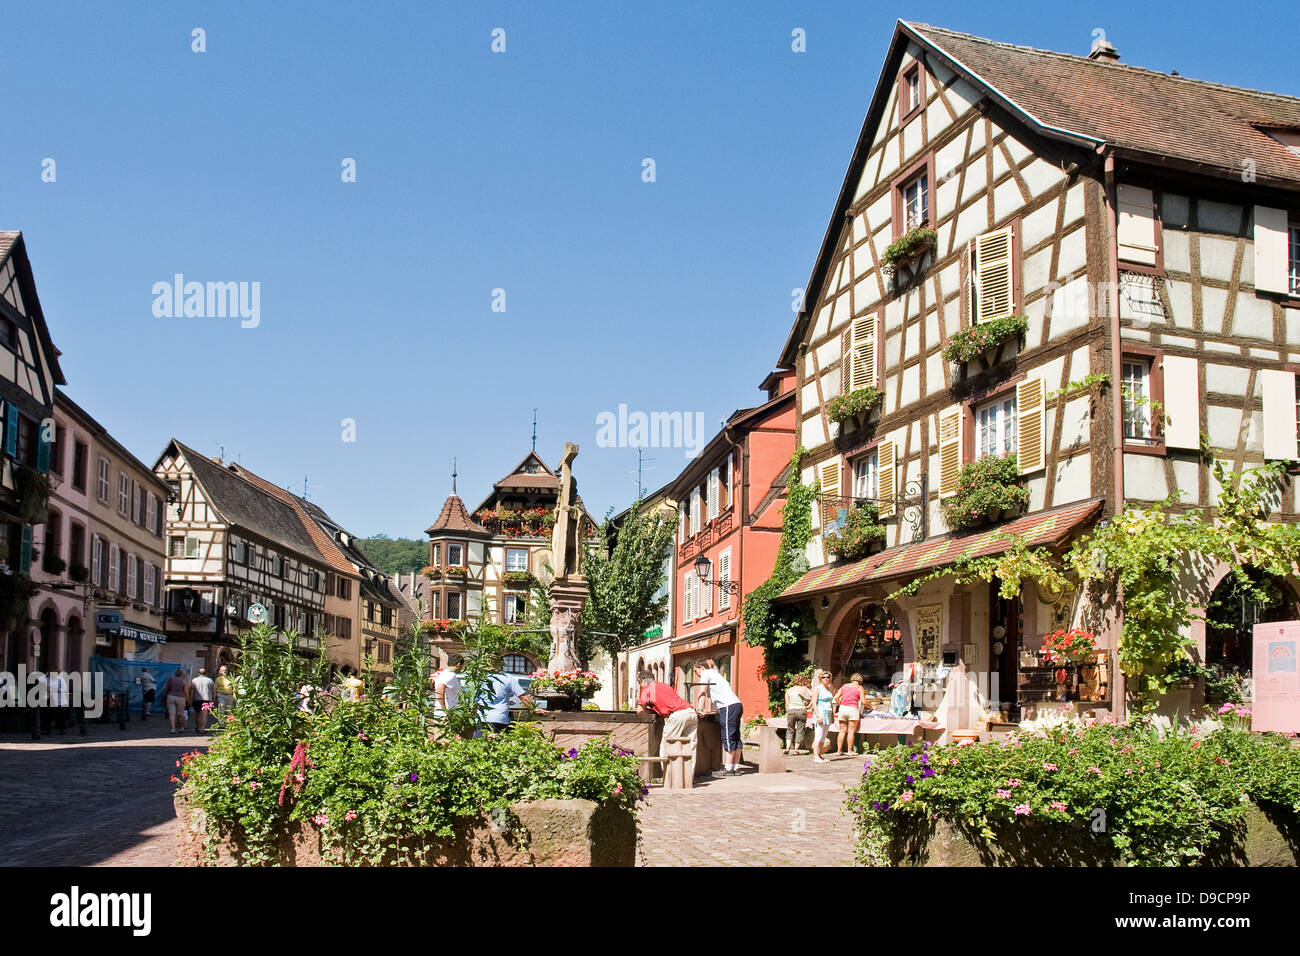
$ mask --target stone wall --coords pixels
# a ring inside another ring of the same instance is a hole
[[[637,831],[634,814],[618,808],[600,807],[592,800],[558,799],[517,803],[511,808],[525,832],[519,835],[497,829],[487,817],[468,818],[458,825],[454,837],[427,840],[403,839],[399,850],[394,852],[389,865],[508,867],[535,866],[558,867],[635,866]],[[175,806],[179,824],[177,831],[177,866],[241,866],[240,841],[226,838],[218,844],[216,862],[210,862],[206,856],[207,822],[205,812],[190,805],[186,789],[176,793]],[[337,863],[322,846],[319,831],[310,824],[290,823],[279,842],[275,865],[300,867],[325,866]]]

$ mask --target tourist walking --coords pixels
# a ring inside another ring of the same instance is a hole
[[[178,733],[177,723],[179,720],[181,729],[184,729],[185,715],[191,692],[190,686],[185,677],[183,669],[177,668],[172,676],[168,678],[163,688],[163,698],[172,734]]]
[[[500,733],[508,728],[512,720],[510,707],[512,699],[517,698],[525,708],[532,708],[532,700],[526,689],[516,676],[498,670],[488,676],[479,703],[482,712],[481,721],[494,733]]]
[[[833,694],[830,686],[831,678],[829,672],[819,669],[814,672],[815,693],[813,710],[814,718],[814,733],[813,758],[815,762],[824,763],[830,762],[823,755],[828,742],[828,736],[833,717]]]
[[[195,728],[198,733],[204,733],[206,729],[207,718],[215,699],[215,682],[208,676],[205,668],[200,668],[191,685],[193,704],[195,711]]]
[[[147,720],[151,713],[156,693],[156,677],[145,667],[141,673],[139,679],[142,691],[143,705],[143,715],[142,719]]]
[[[690,704],[676,693],[670,685],[645,676],[641,678],[640,692],[636,705],[636,713],[643,713],[648,709],[664,719],[659,757],[666,757],[669,740],[685,740],[689,755],[686,771],[688,786],[693,781],[695,772],[698,723],[698,714]],[[668,767],[665,763],[665,777]]]
[[[846,736],[847,738],[847,754],[855,753],[857,732],[861,718],[861,709],[865,699],[862,674],[854,673],[847,684],[842,685],[833,700],[838,709],[837,714],[840,728],[837,741],[837,756],[846,754]]]
[[[215,689],[217,705],[220,709],[225,710],[233,707],[235,686],[229,675],[227,665],[220,665],[215,682]]]
[[[744,708],[727,679],[717,668],[714,659],[705,659],[704,670],[696,675],[696,684],[703,686],[716,708],[721,732],[724,755],[723,773],[729,775],[738,774],[743,760],[743,743],[741,739],[741,719]]]
[[[813,698],[809,678],[803,675],[796,675],[785,693],[786,725],[787,730],[785,753],[797,754],[802,752],[800,748],[807,725],[808,710]]]
[[[459,655],[448,659],[447,663],[434,674],[434,682],[435,714],[444,714],[448,711],[455,708],[458,702],[462,685],[461,679],[457,669],[462,664],[462,659]]]

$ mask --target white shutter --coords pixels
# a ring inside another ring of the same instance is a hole
[[[841,461],[838,456],[818,466],[818,473],[821,490],[821,523],[823,528],[835,519],[838,508],[842,507],[840,474],[841,470]]]
[[[1255,289],[1261,291],[1288,294],[1288,214],[1286,210],[1255,205],[1254,210],[1254,254]]]
[[[939,497],[948,497],[956,493],[957,477],[963,463],[964,416],[962,407],[954,405],[940,412],[937,419],[939,470]]]
[[[109,551],[109,579],[108,586],[110,590],[117,591],[120,589],[120,550],[117,544],[110,544]]]
[[[730,591],[728,586],[731,579],[731,552],[728,548],[718,556],[718,571],[716,577],[719,586],[718,593],[718,603],[719,609],[729,609],[731,605]]]
[[[851,333],[849,390],[854,390],[877,386],[877,367],[876,318],[874,314],[857,318],[852,322]]]
[[[1283,370],[1264,370],[1260,373],[1263,395],[1264,458],[1272,460],[1294,460],[1300,457],[1298,445],[1297,374]]]
[[[679,537],[681,542],[685,542],[688,536],[687,508],[685,504],[679,506]]]
[[[1154,206],[1154,195],[1152,190],[1127,184],[1118,184],[1117,189],[1117,232],[1118,258],[1123,261],[1153,267],[1156,263],[1156,248]]]
[[[877,485],[878,513],[881,518],[890,517],[895,514],[896,478],[896,442],[891,438],[886,438],[877,446]]]
[[[130,598],[134,599],[138,596],[136,590],[138,578],[137,565],[137,557],[133,554],[128,554],[126,564],[126,592]]]
[[[717,468],[710,471],[707,481],[707,512],[709,520],[716,518],[719,512],[719,473]]]
[[[972,314],[972,324],[1013,315],[1015,304],[1012,266],[1013,238],[1012,229],[1001,229],[976,237],[973,241],[973,266],[971,270],[974,290],[974,300]]]
[[[1178,356],[1166,356],[1163,360],[1164,399],[1162,408],[1156,415],[1163,414],[1166,418],[1164,437],[1167,448],[1200,449],[1200,400],[1198,363],[1196,359]]]
[[[683,589],[683,619],[688,622],[694,619],[694,572],[689,571],[684,574]]]
[[[148,604],[155,605],[155,567],[150,563],[144,564],[144,599]]]
[[[696,534],[700,529],[701,522],[700,517],[700,495],[698,486],[691,489],[690,504],[690,512],[691,534]]]
[[[697,578],[697,586],[700,590],[700,594],[697,600],[701,616],[706,616],[711,614],[713,609],[712,593],[717,580],[717,570],[714,568],[712,580]]]
[[[102,542],[98,535],[92,535],[91,550],[91,580],[94,585],[98,587],[103,586],[102,567]]]
[[[1033,376],[1018,384],[1016,390],[1018,422],[1017,427],[1017,458],[1019,471],[1022,475],[1042,469],[1045,464],[1045,388],[1043,378]]]
[[[729,455],[721,470],[721,485],[722,489],[721,506],[724,510],[734,505],[732,484],[733,484],[734,455]]]

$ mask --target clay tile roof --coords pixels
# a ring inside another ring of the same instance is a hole
[[[238,464],[232,463],[228,468],[233,472],[292,508],[314,545],[332,569],[354,578],[359,576],[357,569],[338,547],[334,541],[308,513],[301,500],[290,492],[255,474]]]
[[[810,570],[783,592],[779,599],[785,601],[872,582],[915,577],[955,562],[960,559],[1000,554],[1010,545],[1010,534],[1023,538],[1026,545],[1058,547],[1066,542],[1076,530],[1095,519],[1101,512],[1102,502],[1097,498],[1031,514],[978,533],[944,536],[894,547],[854,562],[821,566]]]
[[[0,262],[2,262],[8,255],[14,243],[21,233],[17,231],[8,231],[0,230]]]
[[[535,473],[533,474],[514,474],[506,476],[494,483],[494,487],[500,489],[523,488],[558,488],[559,480],[556,475],[544,473]]]
[[[453,494],[447,498],[437,519],[425,532],[430,535],[440,532],[448,531],[487,537],[491,536],[487,529],[478,524],[471,519],[462,501],[458,496]]]
[[[1218,84],[1103,60],[1096,60],[993,41],[922,24],[903,25],[954,62],[955,66],[1000,93],[1041,125],[1113,145],[1119,149],[1171,158],[1211,168],[1205,171],[1240,177],[1244,158],[1255,160],[1257,177],[1300,185],[1300,156],[1260,130],[1260,126],[1300,129],[1300,98]]]

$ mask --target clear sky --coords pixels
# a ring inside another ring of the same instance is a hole
[[[792,323],[791,291],[806,282],[898,17],[1031,46],[1085,55],[1099,27],[1130,64],[1297,96],[1295,3],[966,3],[764,2],[708,3],[135,3],[11,4],[0,22],[0,59],[6,132],[0,155],[0,228],[23,230],[70,395],[150,465],[172,435],[210,454],[224,453],[279,484],[303,490],[356,533],[421,536],[450,489],[451,458],[459,459],[459,490],[472,508],[529,448],[533,407],[538,407],[538,451],[554,464],[566,439],[582,445],[574,473],[591,512],[624,507],[635,494],[636,448],[597,448],[597,415],[619,409],[703,414],[709,436],[730,411],[753,404]],[[153,287],[179,273],[188,281],[260,283],[257,327],[229,317],[156,317]],[[684,449],[659,448],[644,481],[652,489],[671,479],[687,461]],[[806,31],[806,53],[791,51],[793,29]],[[206,53],[192,52],[194,28],[205,30]],[[505,53],[491,51],[495,28],[505,30]],[[346,158],[356,160],[356,182],[342,182]],[[643,182],[644,159],[654,159],[655,182]],[[54,182],[42,181],[43,160],[54,159]],[[493,311],[493,289],[504,289],[505,311]]]

